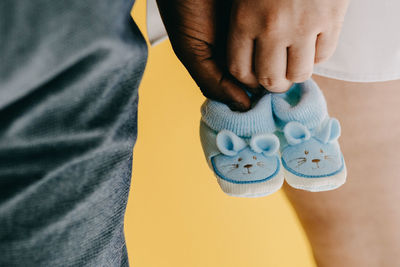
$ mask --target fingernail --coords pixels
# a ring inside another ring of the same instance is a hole
[[[232,111],[245,111],[247,110],[245,106],[241,103],[237,102],[232,102],[228,105]]]

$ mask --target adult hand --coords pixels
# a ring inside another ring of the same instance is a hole
[[[348,0],[233,0],[229,36],[227,41],[228,51],[228,66],[231,74],[241,82],[251,87],[261,84],[265,88],[272,92],[282,92],[288,89],[293,82],[303,82],[311,76],[314,63],[319,63],[329,58],[334,52],[342,24],[347,8]]]
[[[158,0],[158,6],[171,43],[175,53],[186,68],[205,96],[212,99],[225,103],[233,110],[245,111],[250,108],[250,100],[244,89],[243,85],[238,82],[229,74],[226,63],[226,40],[230,15],[231,1],[219,0]]]
[[[247,89],[253,93],[260,93],[260,85],[271,92],[282,92],[288,89],[293,82],[302,82],[311,76],[314,63],[322,62],[330,57],[335,48],[347,7],[348,0],[234,0],[227,1],[208,0],[158,0],[158,6],[175,53],[187,69],[206,97],[225,103],[233,110],[245,111],[251,107],[250,99],[243,89],[245,84]],[[227,68],[232,75],[228,75]]]

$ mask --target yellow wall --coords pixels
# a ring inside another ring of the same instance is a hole
[[[132,184],[125,221],[125,228],[130,264],[135,267],[285,267],[293,266],[300,267],[315,266],[308,243],[291,207],[281,191],[264,198],[250,199],[229,197],[221,191],[212,172],[207,167],[200,144],[198,131],[200,114],[198,109],[204,98],[183,67],[175,57],[168,41],[150,49],[148,65],[139,91],[139,136],[134,151],[133,174]],[[133,15],[142,30],[145,33],[145,0],[137,0]]]

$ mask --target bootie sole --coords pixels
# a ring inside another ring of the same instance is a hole
[[[283,168],[284,172],[285,179],[288,184],[294,188],[308,191],[313,192],[327,191],[332,190],[338,188],[343,185],[346,181],[347,173],[346,165],[344,164],[342,171],[332,176],[327,177],[313,178],[302,177],[298,176]]]
[[[282,167],[276,175],[276,176],[266,181],[262,182],[241,184],[233,183],[227,181],[221,178],[215,174],[218,182],[223,192],[231,196],[238,197],[245,197],[250,198],[266,196],[278,191],[281,187],[284,181],[284,172]]]

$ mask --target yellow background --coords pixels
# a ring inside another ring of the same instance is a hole
[[[130,265],[136,267],[263,267],[267,266],[280,267],[306,267],[315,266],[305,235],[289,203],[281,191],[267,197],[251,199],[229,197],[221,191],[212,172],[208,168],[200,144],[198,131],[200,114],[199,109],[204,98],[190,77],[174,55],[168,40],[149,50],[149,60],[139,92],[139,116],[138,138],[134,152],[132,185],[125,220],[125,229]],[[141,29],[145,35],[145,0],[138,0],[132,14]]]

